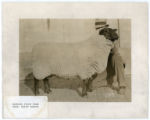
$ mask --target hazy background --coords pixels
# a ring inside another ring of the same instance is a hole
[[[130,20],[126,19],[122,19],[118,21],[119,20],[113,19],[105,20],[85,19],[78,19],[73,20],[69,19],[21,19],[20,22],[20,52],[30,52],[34,44],[36,44],[39,42],[47,41],[64,42],[75,42],[85,40],[96,31],[95,26],[95,22],[100,21],[106,21],[108,25],[109,24],[111,28],[114,28],[119,29],[120,43],[121,47],[126,48],[130,48],[131,38],[131,29]]]

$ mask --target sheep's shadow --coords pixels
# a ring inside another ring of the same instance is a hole
[[[67,79],[62,77],[55,76],[50,78],[49,77],[49,81],[51,88],[52,88],[56,89],[54,88],[66,89],[70,89],[75,90],[82,86],[82,81],[77,77],[73,77],[68,79],[67,77]],[[34,81],[35,83],[33,73],[29,73],[25,78],[24,84],[29,88],[30,88],[30,89],[34,95],[34,88],[35,90],[34,85]],[[44,89],[43,81],[41,81],[39,82],[40,86],[38,86],[42,89]],[[80,96],[80,93],[79,94]]]
[[[54,77],[49,78],[49,81],[51,88],[58,89],[56,88],[65,89],[71,89],[76,91],[79,96],[81,96],[81,92],[78,88],[82,87],[82,80],[78,77],[77,76],[69,78],[65,78],[56,76],[52,76]],[[106,75],[99,74],[97,78],[93,81],[93,89],[95,89],[101,87],[106,87],[108,86],[104,83],[106,83],[104,79],[106,77],[101,77]],[[30,89],[34,95],[34,77],[32,72],[28,74],[25,78],[24,84],[29,88],[30,88]],[[39,86],[43,91],[44,89],[43,81],[40,81],[40,86]]]

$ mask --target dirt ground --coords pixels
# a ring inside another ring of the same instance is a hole
[[[51,87],[52,92],[48,94],[44,93],[43,90],[43,83],[41,80],[40,85],[40,95],[38,96],[47,96],[49,102],[130,102],[131,100],[131,77],[130,75],[126,75],[126,80],[127,86],[125,95],[121,95],[116,92],[118,91],[113,90],[110,88],[106,86],[106,72],[102,72],[104,73],[98,75],[98,76],[93,82],[93,90],[92,92],[88,92],[88,96],[82,97],[81,96],[81,80],[75,77],[76,78],[71,78],[69,79],[54,77],[50,79],[49,80]],[[34,82],[32,73],[31,73],[26,76],[25,80],[20,80],[20,96],[34,96]]]

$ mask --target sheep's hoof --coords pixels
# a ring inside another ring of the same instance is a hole
[[[113,88],[112,84],[107,84],[106,87]]]
[[[90,89],[87,89],[88,92],[92,92],[94,90]]]
[[[46,88],[44,92],[48,94],[51,92],[52,92],[50,88]]]
[[[39,95],[40,94],[39,90],[36,90],[35,92],[35,96]]]
[[[87,93],[82,93],[81,97],[82,95],[82,97],[87,96]]]

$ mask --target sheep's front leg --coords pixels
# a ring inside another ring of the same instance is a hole
[[[48,78],[45,78],[44,81],[44,92],[46,93],[50,93],[51,91],[49,82]]]
[[[92,92],[92,81],[94,80],[90,79],[89,78],[87,85],[87,90],[88,92]]]
[[[35,96],[39,94],[39,80],[34,77],[34,88]]]
[[[83,80],[82,89],[82,97],[87,96],[87,80]]]
[[[88,79],[87,87],[87,91],[90,92],[94,91],[93,90],[92,85],[93,80],[97,77],[97,73],[96,73],[92,75],[91,78]]]

